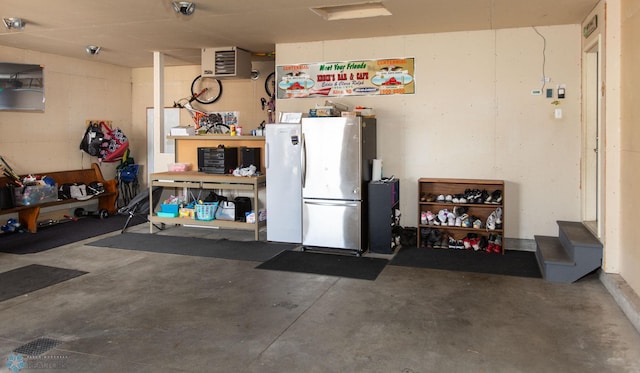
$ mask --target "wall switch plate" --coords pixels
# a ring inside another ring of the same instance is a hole
[[[553,98],[553,89],[551,88],[547,88],[546,91],[546,97],[549,98]]]
[[[556,108],[554,111],[554,115],[555,119],[562,119],[563,113],[561,108]]]
[[[539,89],[533,89],[535,90],[531,90],[531,95],[541,95],[541,90]]]

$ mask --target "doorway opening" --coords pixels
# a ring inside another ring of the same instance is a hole
[[[603,167],[604,161],[603,140],[604,115],[602,95],[602,61],[601,40],[599,36],[594,43],[586,48],[583,54],[583,96],[584,100],[583,105],[584,134],[583,138],[582,187],[582,219],[585,226],[598,238],[602,238],[603,230],[603,188],[604,173]]]

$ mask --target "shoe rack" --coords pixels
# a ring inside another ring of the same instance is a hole
[[[440,178],[420,178],[418,183],[419,187],[418,200],[419,204],[417,242],[419,247],[429,248],[464,249],[494,253],[504,254],[502,242],[504,238],[504,180],[462,179]],[[442,218],[443,214],[447,217],[443,222]],[[453,214],[453,218],[447,215]]]

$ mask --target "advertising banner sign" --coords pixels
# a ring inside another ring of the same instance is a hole
[[[373,60],[284,65],[276,66],[276,90],[278,99],[314,97],[332,97],[411,94],[415,93],[414,64],[414,58],[390,58]]]

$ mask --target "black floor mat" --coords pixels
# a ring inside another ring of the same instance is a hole
[[[210,257],[225,259],[253,261],[263,262],[284,250],[291,250],[297,247],[293,244],[253,241],[236,241],[224,239],[213,239],[152,234],[136,233],[124,233],[86,244],[92,246],[114,248],[193,256]]]
[[[390,265],[437,269],[457,271],[483,273],[527,277],[542,278],[534,252],[510,250],[506,250],[504,255],[481,252],[469,250],[431,249],[410,247],[401,249],[391,261]]]
[[[287,251],[281,253],[275,257],[255,268],[282,271],[307,273],[332,276],[369,280],[375,280],[379,274],[388,262],[388,260],[379,258],[347,256],[343,255],[308,252],[292,251]]]
[[[126,221],[127,216],[119,215],[115,215],[104,219],[100,219],[96,217],[88,217],[51,226],[41,228],[35,233],[24,232],[22,233],[6,233],[0,234],[0,252],[16,254],[30,254],[40,252],[64,245],[68,244],[122,229]],[[144,218],[136,215],[132,220],[129,226],[146,222]]]
[[[6,300],[57,284],[82,275],[88,273],[83,271],[48,266],[36,264],[30,265],[14,269],[6,272],[0,273],[0,301]]]

